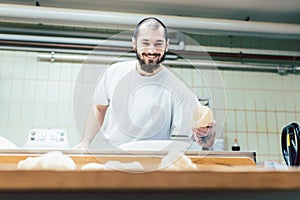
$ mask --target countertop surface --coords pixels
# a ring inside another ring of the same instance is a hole
[[[0,153],[0,191],[22,191],[53,190],[57,191],[70,190],[82,191],[93,190],[101,191],[102,190],[159,190],[218,190],[275,190],[300,190],[300,170],[297,168],[293,168],[277,170],[257,166],[251,158],[237,154],[227,154],[223,156],[217,153],[200,156],[195,154],[188,155],[197,166],[197,170],[156,170],[145,172],[136,172],[113,170],[90,170],[86,171],[78,169],[74,170],[21,170],[17,169],[17,163],[29,156],[39,156],[36,152],[32,154],[16,152],[4,153]],[[160,156],[146,155],[100,155],[70,154],[77,165],[81,166],[86,163],[109,160],[117,160],[129,162],[136,160],[140,161],[144,163],[150,162],[154,163],[159,161]]]

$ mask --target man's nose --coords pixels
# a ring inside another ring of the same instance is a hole
[[[157,50],[154,44],[150,44],[152,45],[149,45],[147,50],[148,50],[149,53],[155,53]]]

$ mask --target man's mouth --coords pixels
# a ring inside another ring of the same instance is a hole
[[[164,57],[164,54],[161,59],[161,54],[159,53],[146,53],[138,54],[138,53],[136,54],[141,66],[142,70],[149,73],[154,73],[152,72],[160,67],[160,64]]]
[[[150,59],[154,59],[159,58],[160,54],[141,54],[144,56]]]

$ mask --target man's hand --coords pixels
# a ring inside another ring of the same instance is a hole
[[[215,122],[212,122],[207,125],[209,126],[204,127],[200,127],[194,128],[192,129],[193,133],[193,137],[195,142],[196,142],[201,146],[207,148],[212,147],[214,143],[215,139],[215,129],[214,131]]]

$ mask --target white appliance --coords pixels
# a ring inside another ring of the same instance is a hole
[[[34,129],[29,132],[29,133],[25,142],[24,147],[24,148],[35,149],[59,149],[70,148],[66,131],[61,129]]]

